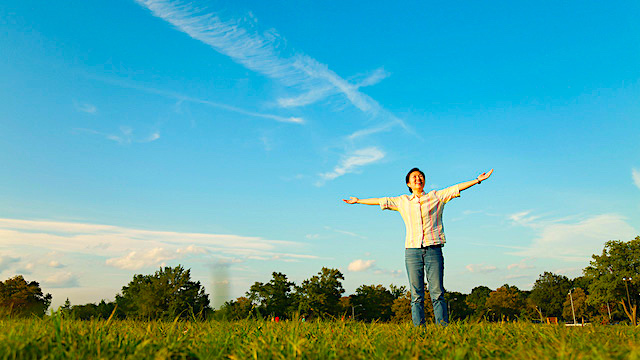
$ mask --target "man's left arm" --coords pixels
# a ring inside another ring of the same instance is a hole
[[[493,169],[492,168],[489,172],[485,172],[479,175],[476,179],[458,184],[459,191],[462,191],[467,189],[474,185],[479,184],[490,177],[493,171]]]

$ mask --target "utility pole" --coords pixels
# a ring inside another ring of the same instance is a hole
[[[576,320],[575,313],[574,305],[572,297],[572,290],[573,290],[572,288],[569,292],[571,304],[573,317],[573,322],[574,326],[576,324]]]

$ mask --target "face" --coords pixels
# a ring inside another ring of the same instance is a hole
[[[420,192],[423,190],[425,183],[425,179],[423,175],[418,171],[413,171],[409,176],[409,181],[406,185],[410,188],[415,192],[416,191]]]

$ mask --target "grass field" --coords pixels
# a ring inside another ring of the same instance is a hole
[[[133,358],[169,359],[214,359],[219,358],[242,359],[281,359],[285,358],[360,359],[382,358],[405,359],[479,359],[494,358],[519,359],[640,359],[639,329],[624,325],[569,328],[563,326],[522,323],[454,323],[445,328],[432,325],[417,329],[409,324],[370,324],[350,322],[311,321],[307,322],[289,321],[279,323],[251,320],[233,322],[215,321],[196,322],[120,321],[85,321],[65,319],[59,316],[42,319],[0,320],[0,354],[2,359],[110,359]]]

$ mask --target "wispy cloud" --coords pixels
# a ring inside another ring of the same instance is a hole
[[[112,133],[108,133],[86,128],[77,128],[73,130],[80,132],[88,133],[100,136],[108,140],[113,141],[119,144],[126,145],[134,143],[147,143],[152,142],[157,140],[161,137],[159,131],[152,131],[149,135],[141,137],[136,137],[134,133],[134,129],[128,126],[120,126],[118,132]]]
[[[65,288],[78,287],[79,285],[78,280],[78,276],[70,272],[61,271],[50,275],[44,280],[43,285],[50,288]]]
[[[617,214],[605,214],[593,216],[580,220],[546,220],[538,216],[532,216],[528,211],[509,216],[514,223],[537,230],[537,235],[527,248],[510,253],[510,254],[532,258],[552,258],[566,261],[587,262],[592,254],[596,254],[601,252],[606,241],[616,239],[624,240],[633,238],[637,231],[627,223],[625,218]]]
[[[632,178],[635,185],[637,187],[640,189],[640,170],[633,168],[632,171]]]
[[[325,229],[342,234],[348,235],[354,237],[360,238],[362,239],[366,239],[366,237],[349,231],[337,229],[332,228],[328,226],[325,226]]]
[[[470,272],[475,273],[488,273],[497,271],[497,267],[492,265],[480,264],[469,264],[464,267]]]
[[[50,267],[55,268],[61,268],[65,266],[58,261],[54,260],[53,260],[48,263],[49,268]]]
[[[315,184],[319,186],[328,180],[332,180],[345,174],[355,172],[362,166],[376,162],[384,158],[385,153],[376,147],[369,147],[354,151],[354,152],[344,157],[336,167],[331,172],[320,174],[321,180]]]
[[[98,81],[116,86],[140,91],[156,95],[175,100],[178,107],[185,102],[197,104],[253,117],[272,120],[285,123],[304,124],[305,120],[300,117],[290,117],[252,111],[226,104],[198,98],[175,92],[162,90],[125,80],[88,74],[85,76]]]
[[[97,108],[93,105],[88,103],[79,103],[75,101],[74,100],[74,105],[77,111],[78,111],[90,114],[94,114],[97,112]]]
[[[541,225],[536,222],[541,216],[536,216],[530,215],[531,211],[527,210],[509,215],[508,217],[513,223],[521,226],[532,227],[537,227]]]
[[[206,254],[208,251],[204,248],[191,245],[186,247],[170,250],[163,248],[155,248],[147,250],[145,249],[136,251],[132,251],[125,255],[120,257],[111,258],[106,260],[106,264],[117,268],[131,270],[137,270],[146,267],[151,267],[166,266],[167,261],[184,258],[186,256],[191,255]]]
[[[108,265],[124,268],[133,268],[139,265],[144,266],[151,264],[158,265],[163,262],[188,256],[199,256],[212,254],[237,258],[246,258],[253,255],[271,257],[276,255],[283,259],[317,259],[317,256],[303,253],[292,253],[289,249],[302,248],[302,244],[288,241],[274,240],[228,234],[214,234],[145,230],[107,225],[37,220],[28,220],[0,218],[0,238],[11,239],[9,246],[28,246],[49,252],[70,253],[85,255],[95,255],[98,249],[100,255],[114,260],[109,261]]]
[[[8,255],[0,255],[0,272],[6,270],[14,264],[18,263],[21,259],[19,257],[15,257]]]
[[[106,264],[122,269],[135,270],[146,267],[166,266],[167,261],[176,259],[179,255],[178,251],[170,251],[163,248],[155,248],[150,250],[132,251],[124,256],[116,258],[111,258],[106,260]]]
[[[510,270],[521,270],[532,269],[536,267],[528,263],[528,259],[524,259],[520,261],[521,262],[511,264],[507,266],[507,269]]]
[[[366,260],[359,259],[352,261],[348,266],[348,270],[350,271],[357,272],[364,271],[371,268],[375,265],[375,260]]]
[[[151,133],[147,138],[142,141],[144,142],[151,142],[159,139],[160,137],[160,132],[158,131],[154,131],[156,132]]]
[[[327,66],[304,54],[287,48],[284,39],[273,29],[263,32],[259,31],[254,17],[246,17],[239,19],[224,19],[218,14],[195,4],[169,0],[137,0],[137,2],[150,10],[156,16],[168,22],[191,37],[208,45],[217,51],[229,57],[246,68],[278,81],[284,85],[306,93],[296,98],[281,99],[280,105],[289,107],[309,104],[336,93],[341,93],[356,107],[364,112],[375,113],[380,109],[379,104],[368,96],[358,91],[358,87],[375,83],[388,75],[382,70],[378,70],[358,84],[351,84],[332,71]]]
[[[369,73],[359,74],[345,80],[326,65],[288,45],[284,38],[274,28],[263,32],[253,15],[236,18],[225,16],[220,12],[209,10],[206,5],[199,2],[187,2],[179,0],[135,0],[141,5],[150,10],[153,15],[164,20],[196,40],[208,45],[213,49],[252,71],[274,80],[296,93],[291,96],[283,96],[276,100],[277,105],[284,109],[309,105],[328,98],[334,99],[336,94],[368,116],[377,120],[375,124],[355,131],[346,137],[346,141],[352,142],[377,133],[388,131],[399,126],[409,132],[408,126],[400,119],[385,109],[374,99],[360,91],[361,87],[375,85],[390,75],[381,67]],[[192,101],[249,115],[267,118],[282,122],[303,123],[303,119],[299,117],[285,117],[249,112],[222,104],[185,98],[184,100]],[[345,159],[333,171],[321,175],[322,179],[316,185],[332,180],[368,163],[379,160],[375,157],[372,161],[350,166]],[[375,156],[383,154],[379,150]]]

